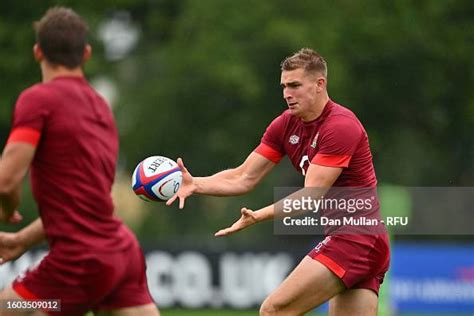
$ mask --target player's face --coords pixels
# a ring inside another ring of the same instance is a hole
[[[304,120],[310,120],[311,114],[314,110],[316,104],[321,90],[318,84],[318,77],[313,75],[307,74],[304,69],[297,69],[289,71],[282,71],[281,76],[281,86],[283,90],[283,96],[291,113],[292,114],[301,118]]]

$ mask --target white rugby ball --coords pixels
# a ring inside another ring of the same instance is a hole
[[[132,176],[132,188],[137,196],[146,201],[165,201],[172,197],[180,188],[182,181],[182,174],[181,170],[175,161],[166,157],[160,156],[152,156],[145,159],[138,164],[135,169]]]

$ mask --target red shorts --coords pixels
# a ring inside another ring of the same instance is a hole
[[[131,247],[123,251],[106,253],[107,252],[91,253],[87,255],[82,254],[80,258],[66,256],[62,253],[56,253],[52,251],[41,261],[39,265],[16,279],[13,283],[12,287],[19,296],[25,299],[60,299],[61,311],[52,313],[52,315],[82,315],[91,310],[110,310],[147,304],[153,302],[148,289],[146,277],[146,266],[144,256],[138,244],[134,243]]]
[[[379,290],[389,266],[390,254],[388,235],[385,234],[381,235],[342,235],[328,236],[311,251],[307,254],[312,258],[319,261],[340,278],[348,289],[360,288],[371,289],[378,295]]]

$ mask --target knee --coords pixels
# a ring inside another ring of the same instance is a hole
[[[0,291],[0,300],[7,300],[18,299],[18,297],[11,287],[6,287],[1,290]],[[0,315],[2,315],[1,312]]]
[[[259,314],[261,316],[267,316],[274,315],[275,309],[267,300],[265,300],[260,307]]]
[[[283,308],[283,305],[269,298],[267,298],[262,304],[260,308],[259,315],[262,316],[272,316],[279,315],[279,312],[281,312]]]

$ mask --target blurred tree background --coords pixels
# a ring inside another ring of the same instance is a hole
[[[2,0],[0,4],[0,72],[2,76],[0,88],[0,137],[4,143],[9,135],[11,114],[17,97],[22,90],[40,80],[40,73],[31,53],[34,37],[32,22],[40,18],[48,7],[55,5],[71,6],[90,23],[94,58],[85,67],[88,78],[108,98],[115,113],[121,137],[121,149],[115,194],[118,213],[132,226],[142,239],[152,243],[167,242],[194,244],[209,241],[216,230],[233,222],[242,206],[257,208],[273,201],[273,186],[303,185],[303,178],[285,161],[250,195],[232,198],[194,197],[188,200],[184,212],[158,204],[148,204],[136,198],[130,188],[130,176],[136,164],[147,156],[162,155],[174,158],[181,157],[193,175],[206,175],[240,164],[257,145],[268,123],[286,108],[279,83],[280,75],[279,63],[282,59],[303,47],[316,48],[329,63],[329,93],[333,100],[353,110],[365,126],[369,135],[379,182],[407,186],[472,186],[474,181],[474,143],[472,136],[474,121],[474,3],[468,0],[420,1],[348,1],[216,0],[186,1],[142,0],[64,1],[24,1]],[[251,229],[247,232],[215,243],[246,243],[271,238],[272,224]],[[35,216],[35,207],[25,185],[23,209],[29,219]]]

